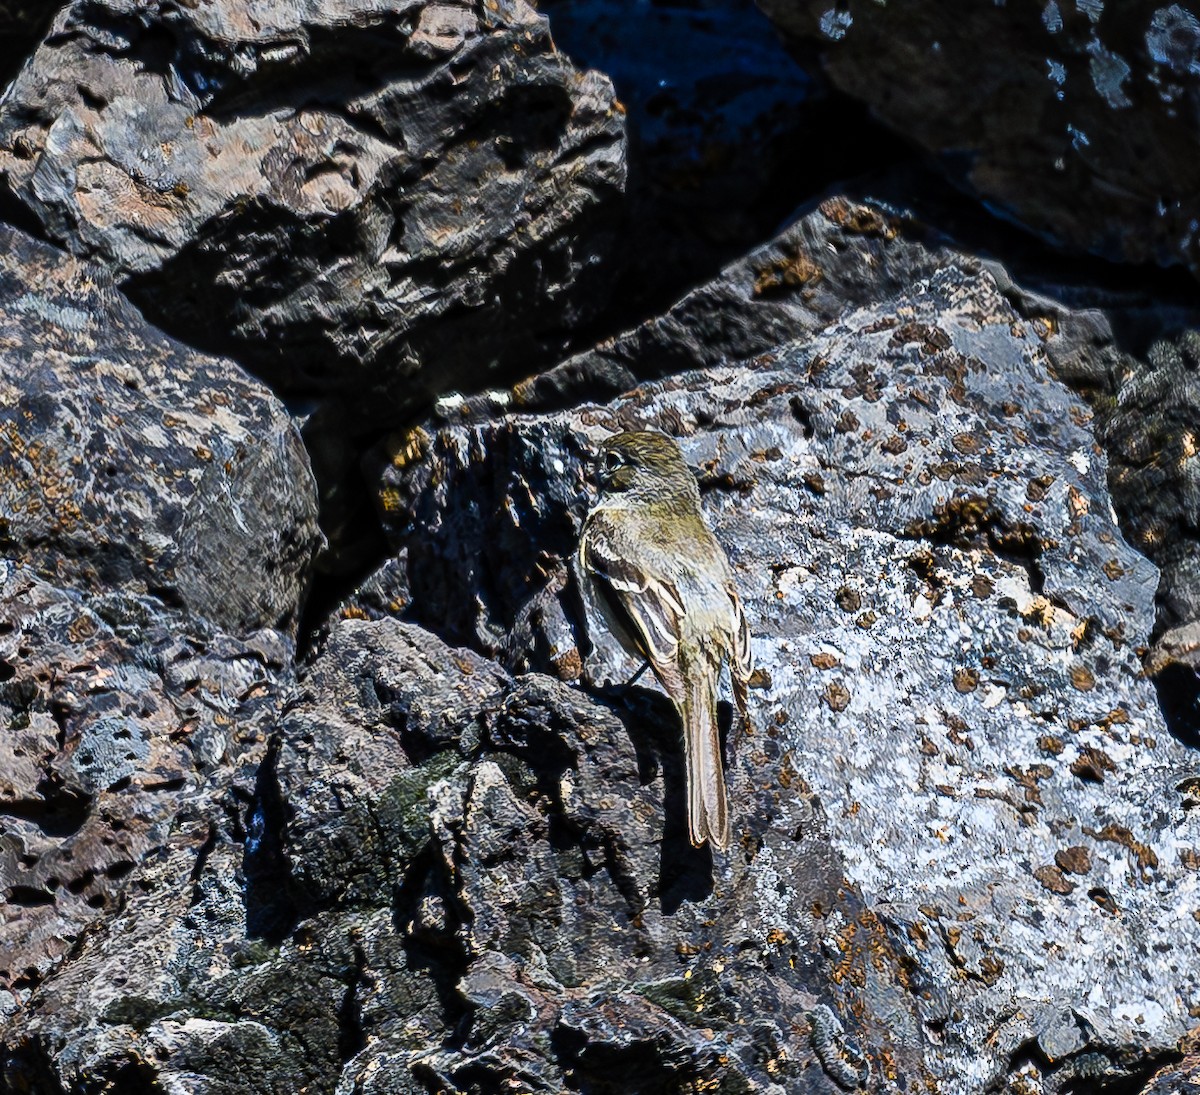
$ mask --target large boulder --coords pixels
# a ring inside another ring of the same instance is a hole
[[[8,1066],[46,1093],[135,1078],[166,1090],[376,1093],[592,1090],[597,1092],[715,1090],[770,1093],[927,1090],[924,1036],[914,1014],[912,945],[866,908],[833,851],[824,814],[773,730],[741,753],[734,772],[743,839],[733,854],[716,858],[689,847],[682,819],[682,770],[671,719],[660,703],[612,707],[543,675],[515,679],[472,651],[450,648],[411,624],[339,621],[280,725],[278,745],[261,769],[243,846],[218,814],[208,848],[177,846],[143,876],[144,884],[4,1030]]]
[[[551,414],[508,413],[472,402],[395,440],[380,491],[405,579],[406,613],[514,667],[540,669],[599,688],[635,670],[606,633],[585,620],[570,561],[587,501],[586,460],[596,440],[619,427],[652,426],[677,436],[699,474],[706,510],[736,569],[763,672],[751,694],[757,734],[739,744],[737,765],[764,751],[786,781],[802,774],[830,815],[829,838],[870,911],[911,946],[912,1004],[937,1052],[932,1068],[951,1091],[1042,1079],[1048,1090],[1138,1075],[1170,1054],[1188,1026],[1200,933],[1195,917],[1197,824],[1188,794],[1195,760],[1168,732],[1138,658],[1155,622],[1156,568],[1123,541],[1108,494],[1106,461],[1085,402],[1051,375],[1046,347],[1054,326],[1015,313],[988,272],[947,261],[904,291],[846,314],[800,343],[641,386],[613,401]],[[735,835],[754,833],[761,804],[735,789]],[[783,267],[765,270],[763,285],[788,278]]]
[[[806,57],[816,53],[832,83],[868,105],[876,117],[936,155],[952,177],[968,185],[995,210],[1061,244],[1132,263],[1185,264],[1200,272],[1200,160],[1195,156],[1200,102],[1200,19],[1196,5],[1145,0],[1112,5],[1099,0],[957,4],[926,0],[887,4],[872,0],[757,0],[787,40]]]
[[[248,798],[282,692],[291,679],[292,644],[276,631],[260,631],[241,639],[171,617],[150,599],[113,595],[89,600],[46,584],[25,568],[0,561],[0,890],[3,894],[0,937],[0,1014],[19,1012],[34,991],[76,947],[86,930],[119,908],[130,888],[141,890],[143,871],[174,848],[202,849],[226,811],[236,811],[235,801],[222,798],[238,780]]]
[[[102,270],[0,224],[0,549],[12,560],[30,565],[60,586],[95,592],[149,593],[235,633],[264,627],[295,628],[321,535],[317,522],[316,488],[302,441],[287,411],[269,391],[229,360],[196,353],[149,326]]]
[[[156,323],[196,344],[231,352],[281,390],[298,393],[340,392],[355,406],[355,426],[390,415],[449,385],[475,383],[494,369],[555,356],[568,329],[603,298],[595,269],[625,181],[623,117],[605,76],[578,70],[552,46],[547,23],[525,1],[321,0],[247,8],[231,0],[199,4],[79,0],[65,7],[0,104],[0,177],[55,241],[104,262]]]

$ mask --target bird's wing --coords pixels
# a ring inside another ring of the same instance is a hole
[[[597,593],[604,600],[606,609],[620,622],[641,653],[660,675],[675,668],[684,605],[674,584],[658,575],[616,548],[609,532],[602,522],[591,522],[582,541],[580,552],[581,561],[589,573]]]

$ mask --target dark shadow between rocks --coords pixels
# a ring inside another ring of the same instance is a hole
[[[441,883],[437,857],[431,844],[421,850],[408,866],[401,881],[395,886],[392,922],[398,936],[402,938],[408,970],[428,974],[438,1000],[445,1026],[454,1044],[462,1044],[469,1028],[471,1009],[457,988],[468,967],[469,961],[459,941],[457,931],[463,924],[449,895],[454,889]],[[446,922],[435,928],[421,923],[420,905],[432,893],[445,911]]]
[[[0,62],[0,93],[16,74],[27,55],[35,49],[38,42],[48,29],[62,4],[53,0],[0,0],[0,40],[5,46]]]
[[[586,1095],[626,1095],[632,1091],[642,1095],[668,1095],[681,1090],[679,1071],[667,1065],[651,1041],[633,1041],[625,1046],[590,1043],[584,1034],[560,1024],[551,1035],[551,1042],[558,1058],[570,1068],[571,1089]]]
[[[289,808],[283,799],[276,771],[281,741],[276,737],[272,741],[257,774],[254,796],[248,808],[245,823],[246,834],[243,867],[247,936],[277,945],[289,936],[303,915],[289,865],[283,851],[283,831],[289,817]]]
[[[13,194],[6,180],[0,179],[0,222],[5,223],[46,244],[61,249],[61,244],[51,237],[33,212]],[[4,88],[0,84],[0,92]],[[0,41],[5,40],[0,35]]]
[[[1191,748],[1200,748],[1200,675],[1186,666],[1175,664],[1167,667],[1155,676],[1154,681],[1163,715],[1171,734],[1183,744]]]
[[[712,895],[713,887],[713,852],[708,844],[698,849],[691,844],[686,823],[686,785],[682,760],[681,729],[677,711],[666,696],[656,690],[634,686],[608,690],[609,707],[622,722],[635,749],[640,779],[647,784],[660,770],[664,776],[663,833],[661,842],[658,890],[661,911],[666,915],[674,915],[685,901],[700,903]],[[729,723],[728,705],[722,704],[722,739],[726,739]]]

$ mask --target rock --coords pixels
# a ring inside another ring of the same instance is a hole
[[[637,380],[657,378],[722,362],[747,360],[773,351],[786,342],[822,330],[847,309],[862,306],[892,294],[943,265],[949,256],[964,265],[978,266],[979,260],[962,254],[906,208],[878,201],[859,201],[838,192],[808,208],[774,238],[723,269],[717,277],[687,293],[664,314],[648,320],[517,385],[513,393],[517,406],[533,410],[562,407],[583,399],[605,399],[629,389]]]
[[[739,767],[763,753],[784,786],[803,775],[828,813],[830,843],[890,937],[910,939],[909,970],[933,995],[910,1000],[937,1055],[926,1059],[947,1090],[995,1088],[1039,1072],[1051,1092],[1100,1076],[1133,1078],[1169,1056],[1186,1028],[1199,938],[1191,847],[1200,836],[1179,780],[1195,760],[1167,731],[1137,655],[1154,626],[1157,570],[1124,542],[1111,508],[1105,459],[1086,403],[1051,375],[1047,347],[1052,327],[1015,313],[986,270],[960,268],[951,257],[905,291],[843,315],[822,330],[740,365],[731,360],[641,386],[613,401],[549,414],[501,413],[475,402],[396,439],[381,479],[381,506],[408,577],[406,615],[515,668],[546,671],[596,687],[626,680],[635,669],[608,635],[586,624],[569,562],[587,502],[585,463],[594,441],[617,427],[652,426],[677,436],[699,474],[706,511],[732,560],[755,637],[761,687],[751,692],[757,734],[736,746]],[[735,840],[760,823],[747,795],[735,790]],[[632,700],[670,711],[643,683]],[[1055,862],[1061,853],[1086,871],[1065,876]]]
[[[248,796],[281,692],[290,679],[291,641],[274,631],[259,631],[241,640],[167,616],[150,601],[110,597],[91,601],[52,587],[22,567],[0,561],[0,717],[6,730],[0,744],[0,882],[5,906],[0,921],[0,1014],[19,1013],[35,989],[78,947],[86,931],[120,908],[131,890],[142,893],[144,872],[158,859],[183,846],[192,856],[203,855],[222,809],[235,810],[233,803],[214,805],[239,777]]]
[[[315,486],[303,444],[285,409],[265,388],[228,360],[196,353],[150,327],[114,287],[104,271],[0,225],[0,547],[8,558],[35,568],[56,585],[97,593],[151,594],[236,634],[266,627],[294,629],[321,534],[317,526]]]
[[[1200,315],[1165,303],[1148,302],[1141,293],[1092,290],[1066,282],[1030,288],[1034,270],[1025,256],[1020,280],[993,259],[983,258],[929,226],[929,218],[906,203],[836,194],[817,203],[774,238],[682,298],[668,311],[524,381],[501,399],[495,393],[469,402],[470,412],[492,414],[507,407],[530,411],[558,409],[583,400],[609,400],[642,380],[769,355],[781,344],[821,332],[848,308],[862,307],[899,291],[950,263],[964,270],[987,269],[1011,304],[1036,331],[1054,373],[1086,400],[1111,468],[1112,500],[1124,534],[1161,569],[1156,635],[1200,620],[1200,583],[1196,562],[1200,549],[1191,528],[1198,503],[1193,454],[1200,343],[1193,332],[1153,341],[1145,351],[1126,351],[1162,329],[1200,323]],[[903,175],[878,181],[882,193],[913,186]],[[452,401],[438,412],[441,420],[463,413]],[[1163,637],[1159,651],[1167,661],[1166,648],[1180,648],[1177,640]]]
[[[1111,454],[1114,501],[1125,517],[1131,540],[1161,568],[1161,624],[1169,627],[1200,621],[1200,547],[1195,536],[1195,515],[1200,509],[1200,471],[1197,467],[1200,440],[1193,427],[1200,404],[1200,331],[1190,331],[1176,340],[1163,340],[1152,347],[1145,362],[1125,358],[1113,401],[1105,407],[1104,438]]]
[[[1200,1056],[1196,1052],[1195,1038],[1189,1040],[1187,1047],[1189,1051],[1187,1056],[1177,1063],[1168,1066],[1159,1071],[1141,1091],[1141,1095],[1174,1095],[1178,1092],[1185,1091],[1200,1084]]]
[[[882,4],[860,0],[834,6],[823,0],[757,0],[792,47],[807,56],[818,55],[824,71],[836,86],[868,105],[874,116],[936,155],[947,172],[999,212],[1055,242],[1129,263],[1183,264],[1200,271],[1200,163],[1194,155],[1200,99],[1200,20],[1188,5],[1147,0],[1118,5],[1097,0],[1052,0],[1039,4],[979,4],[953,14],[937,3]]]
[[[290,4],[248,17],[238,2],[129,4],[121,0],[79,0],[66,6],[0,106],[0,177],[56,242],[103,261],[154,322],[197,345],[231,353],[281,391],[300,396],[339,393],[350,405],[330,412],[343,432],[387,420],[436,391],[557,355],[565,334],[602,300],[599,262],[624,181],[623,122],[607,78],[578,70],[552,46],[546,21],[522,0],[486,4],[367,0]]]
[[[918,1090],[930,1079],[908,992],[911,948],[863,905],[831,848],[823,812],[768,735],[740,755],[734,779],[744,803],[743,844],[717,862],[686,844],[676,732],[661,702],[611,707],[540,674],[515,679],[471,651],[450,649],[419,628],[392,620],[338,622],[306,676],[258,781],[243,861],[222,820],[208,853],[176,847],[103,932],[95,932],[4,1033],[10,1068],[21,1067],[46,1091],[71,1091],[83,1076],[116,1079],[125,1068],[148,1085],[217,1088],[389,1093],[437,1090],[681,1090],[686,1084],[763,1093]]]

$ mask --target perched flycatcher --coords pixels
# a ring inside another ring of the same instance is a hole
[[[746,688],[752,667],[751,638],[726,555],[702,518],[698,486],[675,441],[657,432],[640,431],[617,434],[601,443],[597,471],[601,495],[586,519],[579,547],[579,572],[590,601],[598,607],[608,627],[629,654],[647,661],[680,713],[684,732],[689,830],[692,843],[700,847],[706,839],[722,850],[730,845],[731,831],[717,720],[717,690],[722,663],[728,659],[735,698],[743,718],[748,721]]]

